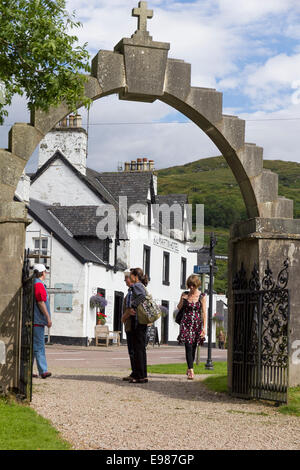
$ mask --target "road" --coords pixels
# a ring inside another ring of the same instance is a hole
[[[53,345],[51,346],[46,346],[46,353],[49,371],[53,368],[54,370],[58,368],[78,369],[124,370],[128,370],[130,365],[126,346],[110,346],[106,348],[105,346],[93,347],[88,348],[72,346]],[[168,363],[185,363],[185,352],[184,347],[176,346],[154,346],[156,347],[149,346],[147,350],[148,365]],[[213,361],[227,361],[227,350],[213,349],[212,353]],[[206,362],[207,352],[207,348],[201,348],[200,357],[200,362]]]

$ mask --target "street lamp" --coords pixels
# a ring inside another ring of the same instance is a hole
[[[208,324],[208,352],[207,361],[205,367],[208,370],[213,370],[212,355],[212,323],[213,301],[213,292],[214,274],[215,258],[214,249],[217,243],[216,237],[214,233],[211,233],[210,238],[210,273],[209,296],[209,301]]]

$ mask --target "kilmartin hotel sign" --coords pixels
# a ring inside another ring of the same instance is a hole
[[[159,236],[155,236],[153,240],[153,244],[160,247],[161,248],[177,253],[179,253],[179,244],[175,241],[170,240],[166,238]]]

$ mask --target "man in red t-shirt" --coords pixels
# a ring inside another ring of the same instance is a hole
[[[45,349],[45,326],[52,327],[49,298],[46,287],[44,283],[46,274],[46,269],[44,265],[40,264],[36,264],[34,267],[35,277],[36,275],[34,286],[34,312],[33,345],[33,350],[40,376],[44,379],[51,376],[51,374],[47,369],[47,365]]]

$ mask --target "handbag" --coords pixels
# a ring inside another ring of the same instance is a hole
[[[160,318],[162,312],[161,311],[159,307],[153,299],[151,293],[150,295],[146,289],[145,288],[146,292],[145,300],[141,303],[139,304],[136,310],[137,311],[137,315],[138,323],[141,324],[148,324],[153,323]]]
[[[184,314],[183,307],[178,311],[177,315],[176,313],[175,322],[180,325]]]
[[[183,318],[184,312],[184,306],[182,306],[180,310],[177,313],[175,318],[175,322],[180,325]],[[188,291],[185,291],[184,294],[188,294]]]

